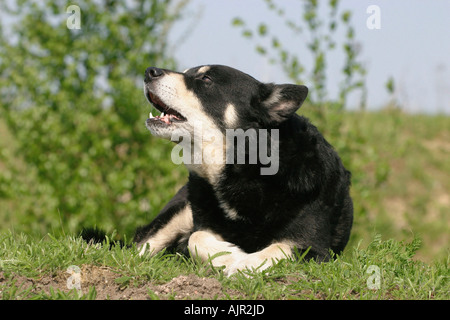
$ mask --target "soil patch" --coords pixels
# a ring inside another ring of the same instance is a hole
[[[136,300],[159,299],[223,299],[230,295],[238,295],[238,293],[224,288],[218,280],[211,278],[201,278],[195,275],[184,275],[174,278],[167,283],[158,285],[151,282],[135,285],[131,282],[122,280],[124,279],[110,268],[88,265],[83,265],[80,270],[75,270],[79,277],[81,286],[81,290],[83,294],[89,293],[89,287],[95,287],[97,300]],[[45,275],[39,278],[29,278],[24,276],[16,275],[5,277],[4,273],[0,273],[0,298],[2,295],[2,288],[8,287],[8,284],[12,283],[22,291],[29,290],[26,296],[20,298],[26,299],[43,292],[49,295],[51,287],[55,291],[69,292],[71,290],[68,285],[69,278],[74,275],[74,272],[60,271],[53,275]],[[127,285],[123,285],[125,281]]]
[[[159,296],[166,297],[173,297],[177,299],[217,299],[226,298],[222,286],[218,280],[211,278],[200,278],[194,275],[183,275],[172,279],[171,281],[165,284],[157,286],[154,290],[154,293]],[[227,294],[233,293],[231,291]]]

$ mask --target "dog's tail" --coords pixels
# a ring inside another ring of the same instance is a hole
[[[125,246],[125,244],[123,240],[111,240],[107,235],[105,231],[97,228],[98,227],[86,227],[88,228],[83,228],[79,234],[83,240],[89,244],[109,244],[110,248],[114,246],[120,246],[121,248]]]

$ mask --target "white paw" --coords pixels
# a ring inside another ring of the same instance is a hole
[[[212,256],[209,256],[208,260],[210,260],[212,265],[215,267],[228,266],[236,264],[238,262],[243,259],[246,254],[236,248],[230,247],[228,250],[220,252],[217,254]]]
[[[251,254],[247,254],[245,258],[236,261],[230,265],[227,265],[224,271],[227,276],[230,276],[236,273],[240,270],[241,271],[247,269],[251,271],[256,271],[260,272],[272,266],[273,262],[262,258],[256,253]]]
[[[227,266],[233,264],[237,261],[243,259],[247,254],[245,253],[232,243],[220,240],[217,236],[206,231],[197,231],[190,236],[188,246],[191,253],[205,261],[210,261],[214,267]]]

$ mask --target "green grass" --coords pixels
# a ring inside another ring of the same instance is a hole
[[[448,254],[450,239],[450,226],[447,222],[450,218],[450,163],[447,158],[450,153],[450,117],[441,115],[409,115],[396,110],[386,110],[378,112],[348,112],[344,114],[342,135],[338,136],[328,135],[327,139],[337,148],[346,165],[352,172],[352,195],[355,206],[355,221],[350,245],[354,247],[360,239],[369,241],[374,233],[381,233],[383,237],[403,240],[412,238],[412,234],[418,234],[423,240],[423,244],[418,253],[419,258],[426,261],[444,257]]]
[[[35,239],[23,234],[2,233],[0,237],[0,271],[4,279],[0,283],[0,296],[4,299],[94,299],[101,288],[90,287],[82,296],[73,290],[52,289],[48,292],[32,292],[30,287],[15,285],[14,276],[21,275],[34,279],[36,283],[45,275],[49,276],[63,273],[71,265],[91,265],[107,267],[118,275],[115,282],[127,287],[166,283],[177,276],[193,274],[199,277],[215,278],[219,281],[224,291],[233,292],[225,296],[226,299],[450,299],[449,273],[448,268],[450,256],[443,260],[427,264],[412,259],[420,244],[420,239],[414,239],[410,244],[391,240],[384,241],[378,236],[365,247],[361,244],[353,248],[349,248],[345,254],[330,262],[324,263],[284,260],[261,273],[247,272],[226,277],[220,269],[211,268],[210,264],[173,254],[159,254],[153,257],[139,256],[136,247],[126,248],[92,245],[88,245],[79,238],[69,236],[58,238],[48,235],[41,239]],[[378,289],[369,287],[376,274],[367,272],[370,265],[379,268],[380,284]],[[156,299],[161,297],[149,290],[148,299]]]

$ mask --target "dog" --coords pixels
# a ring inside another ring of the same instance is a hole
[[[194,255],[216,267],[223,266],[226,276],[247,269],[261,271],[284,259],[301,255],[306,259],[325,261],[342,252],[348,241],[353,221],[353,204],[349,193],[351,174],[344,167],[337,153],[308,119],[296,114],[309,92],[304,85],[262,83],[249,75],[233,68],[220,65],[205,65],[178,72],[152,67],[145,70],[144,93],[151,105],[162,113],[158,116],[151,113],[145,124],[151,135],[176,142],[174,148],[183,145],[183,160],[189,171],[188,183],[183,186],[150,224],[137,229],[134,239],[142,255],[148,251],[154,254],[164,249]],[[243,135],[240,145],[233,143]],[[261,154],[251,145],[265,150]]]

